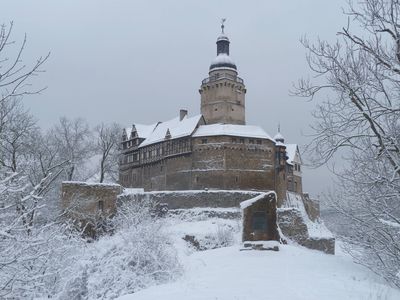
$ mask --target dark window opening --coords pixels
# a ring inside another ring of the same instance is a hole
[[[266,213],[264,212],[254,212],[253,216],[252,225],[253,231],[266,231],[267,227],[267,220]]]
[[[207,144],[207,139],[202,139],[202,144]]]
[[[98,203],[98,210],[102,212],[104,211],[104,201],[100,200]]]

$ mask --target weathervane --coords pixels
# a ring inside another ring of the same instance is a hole
[[[224,24],[226,20],[226,18],[222,18],[221,21],[221,30],[223,35],[224,33],[224,26],[225,28]]]

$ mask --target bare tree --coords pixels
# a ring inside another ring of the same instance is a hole
[[[119,136],[121,131],[121,127],[115,123],[107,125],[103,123],[95,127],[95,133],[97,137],[96,152],[101,155],[100,162],[100,175],[99,182],[101,183],[105,180],[105,175],[108,174],[115,180],[115,175],[118,171],[118,152]]]
[[[41,68],[50,55],[48,54],[37,59],[33,66],[29,67],[22,62],[22,55],[27,43],[27,38],[25,34],[22,44],[16,48],[17,51],[13,51],[13,47],[16,43],[11,38],[13,27],[13,21],[8,26],[3,23],[0,27],[0,103],[11,98],[32,94],[40,93],[45,88],[35,89],[31,89],[31,78],[42,72]],[[9,52],[13,52],[15,54],[10,54]]]
[[[72,120],[62,116],[59,123],[54,128],[51,134],[54,141],[59,147],[59,154],[62,161],[69,161],[69,165],[65,168],[67,180],[73,180],[76,173],[76,169],[85,162],[93,151],[93,147],[91,144],[91,132],[87,123],[87,122],[80,118]]]
[[[32,138],[38,130],[36,122],[31,114],[24,108],[19,100],[14,98],[10,98],[3,101],[0,105],[0,115],[2,124],[0,134],[0,165],[6,168],[10,171],[15,172],[20,171],[20,164],[26,165],[29,161],[29,150],[33,140]]]
[[[313,164],[320,165],[329,161],[339,153],[347,159],[348,165],[342,172],[338,172],[338,185],[336,191],[327,197],[351,222],[352,228],[349,241],[354,245],[362,247],[364,256],[360,258],[355,250],[351,252],[358,260],[400,287],[400,279],[396,274],[400,268],[400,244],[399,239],[400,217],[400,78],[400,2],[396,0],[365,0],[354,4],[350,1],[348,13],[349,22],[338,34],[338,39],[334,44],[319,40],[315,45],[303,38],[302,43],[308,51],[307,61],[311,69],[316,75],[313,81],[301,79],[295,89],[294,94],[305,97],[325,97],[324,101],[320,102],[314,112],[313,139],[306,150],[313,154]],[[358,26],[355,32],[352,28],[353,24]]]

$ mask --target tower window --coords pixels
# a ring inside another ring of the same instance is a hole
[[[201,140],[202,144],[207,144],[207,139],[203,139]]]

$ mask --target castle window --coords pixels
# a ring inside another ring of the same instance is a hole
[[[254,144],[254,140],[253,139],[249,139],[249,143],[252,144]]]
[[[160,170],[162,173],[163,169],[163,165],[160,166]]]
[[[261,140],[257,140],[257,144],[260,145],[262,144],[262,141]]]
[[[104,211],[104,201],[100,200],[99,202],[98,200],[98,210],[102,212]]]
[[[207,144],[207,139],[203,139],[201,140],[202,144]]]
[[[232,138],[231,141],[233,143],[237,143],[237,139],[236,138]]]
[[[235,182],[238,183],[239,179],[239,177],[237,176],[235,176]]]
[[[298,165],[298,170],[300,173],[300,165]]]
[[[214,111],[217,111],[219,109],[215,108]]]
[[[245,141],[242,137],[240,140],[241,145],[242,144],[246,143],[245,142]]]
[[[199,181],[199,177],[197,175],[195,178],[195,182],[198,183]]]

